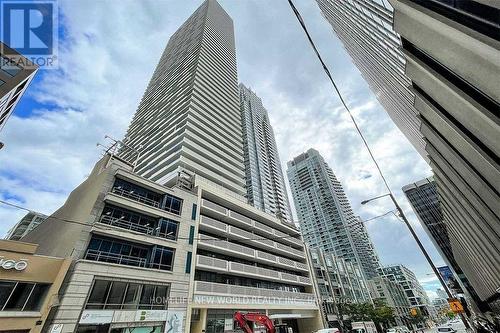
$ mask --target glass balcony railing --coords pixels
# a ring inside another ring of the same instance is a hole
[[[114,193],[120,196],[131,199],[135,201],[143,203],[156,208],[161,208],[161,203],[159,202],[146,197],[138,194],[133,191],[129,191],[121,188],[119,187],[115,187],[112,189],[112,193]]]
[[[113,253],[95,250],[88,249],[86,254],[85,259],[90,260],[119,264],[131,266],[142,267],[147,267],[147,262],[146,258],[141,258]]]
[[[177,231],[178,227],[176,222],[168,220],[162,220],[158,223],[152,223],[148,225],[140,224],[122,218],[118,218],[111,216],[107,215],[103,215],[98,222],[105,224],[115,226],[120,228],[137,232],[144,234],[153,236],[160,237],[172,240],[176,240],[177,236]]]

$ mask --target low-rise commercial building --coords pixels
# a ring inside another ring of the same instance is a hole
[[[403,265],[399,264],[400,265],[394,265],[381,267],[379,271],[382,276],[384,276],[391,281],[397,283],[403,287],[407,299],[408,299],[411,308],[418,308],[425,317],[430,315],[429,307],[430,303],[428,297],[423,288],[418,281],[414,273]]]
[[[356,262],[347,261],[321,249],[309,249],[315,280],[317,287],[324,320],[331,327],[340,327],[339,319],[344,317],[342,310],[343,304],[372,302],[367,287],[366,282],[359,266]]]
[[[47,319],[52,312],[59,303],[59,291],[71,262],[71,259],[44,256],[36,254],[37,248],[36,244],[5,240],[0,240],[0,332],[35,333],[42,332],[42,329],[47,328]]]
[[[393,309],[395,318],[395,324],[399,326],[404,325],[411,327],[411,324],[409,320],[410,316],[410,303],[402,286],[395,282],[391,281],[387,278],[383,276],[379,276],[367,281],[367,285],[369,289],[371,297],[375,303],[378,302]]]

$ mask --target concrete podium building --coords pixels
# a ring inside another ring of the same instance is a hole
[[[304,245],[299,231],[292,225],[247,203],[241,114],[239,106],[233,25],[231,18],[215,0],[206,0],[171,37],[123,141],[117,141],[96,165],[88,178],[72,192],[65,204],[25,238],[40,242],[40,250],[47,254],[70,255],[74,262],[65,286],[62,302],[52,320],[52,325],[64,325],[60,333],[90,333],[169,332],[221,333],[235,328],[233,319],[234,311],[257,311],[268,316],[277,323],[285,323],[296,332],[306,332],[323,328]]]

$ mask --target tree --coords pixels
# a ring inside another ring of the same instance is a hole
[[[379,326],[386,327],[391,326],[389,325],[395,321],[393,308],[389,307],[383,302],[379,300],[374,302],[376,304],[366,303],[357,303],[347,304],[344,308],[345,314],[349,316],[351,321],[372,321]]]

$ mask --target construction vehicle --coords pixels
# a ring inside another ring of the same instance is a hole
[[[257,323],[263,325],[266,329],[266,333],[290,333],[290,328],[285,324],[280,324],[275,326],[273,322],[270,318],[263,314],[257,313],[244,313],[237,311],[234,315],[234,319],[245,333],[254,333],[253,329],[250,327],[249,323]]]

